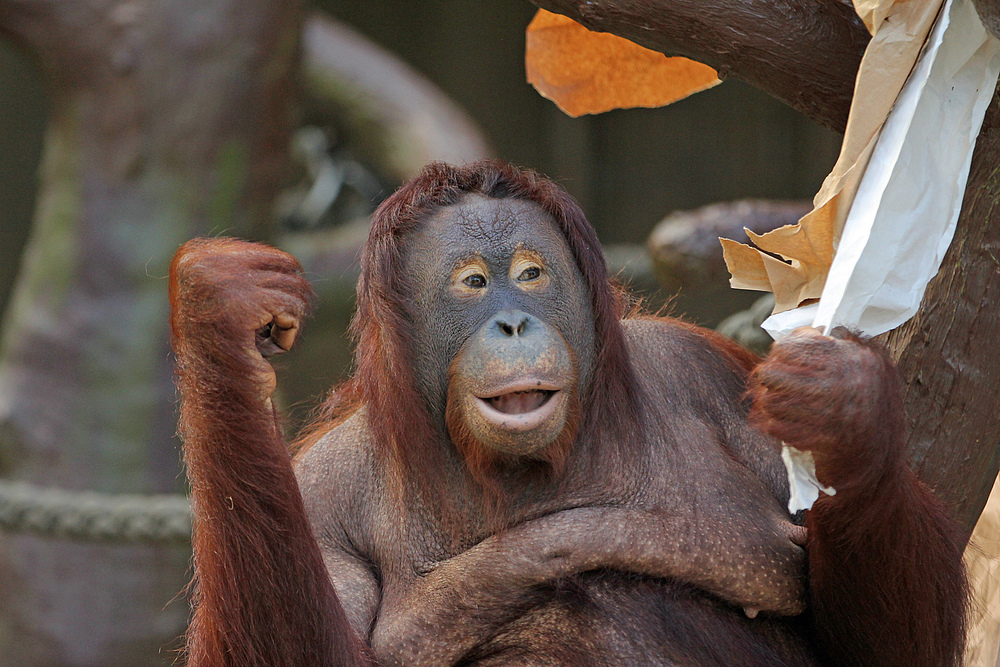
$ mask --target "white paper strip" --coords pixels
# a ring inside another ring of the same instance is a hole
[[[789,511],[793,514],[802,509],[810,509],[818,498],[821,491],[828,495],[836,495],[836,490],[832,487],[823,486],[818,480],[815,473],[815,462],[811,452],[804,452],[783,444],[782,451],[782,458],[789,475],[790,486]]]
[[[905,322],[917,312],[927,285],[937,272],[952,239],[962,203],[975,143],[1000,73],[1000,42],[986,33],[970,0],[947,0],[920,57],[886,121],[853,202],[819,303],[772,316],[762,324],[775,339],[804,324],[821,328],[826,332],[837,326],[845,326],[871,336],[884,333]],[[792,487],[818,485],[805,467],[791,464],[798,458],[790,455],[787,459]],[[809,508],[789,505],[790,512]]]
[[[937,272],[952,239],[961,207],[975,142],[1000,72],[1000,43],[986,33],[970,0],[958,0],[947,3],[929,38],[929,42],[887,120],[852,205],[819,304],[814,326],[828,329],[841,324],[876,336],[901,325],[917,312],[927,284]]]

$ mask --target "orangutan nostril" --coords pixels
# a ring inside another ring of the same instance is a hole
[[[504,335],[508,337],[516,337],[524,334],[527,328],[529,320],[528,316],[522,313],[515,313],[512,315],[502,315],[497,318],[496,322],[497,326]]]

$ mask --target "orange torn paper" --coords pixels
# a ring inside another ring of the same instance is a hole
[[[780,228],[763,235],[749,237],[760,250],[731,241],[723,241],[724,258],[732,275],[731,284],[734,288],[772,291],[775,295],[775,313],[783,312],[820,297],[850,207],[882,126],[913,67],[942,4],[941,0],[854,0],[856,10],[874,34],[861,63],[844,139],[838,160],[814,199],[814,209],[796,224]]]
[[[720,82],[715,70],[703,64],[681,57],[671,57],[642,47],[626,39],[607,33],[593,32],[565,16],[539,10],[527,29],[525,59],[528,82],[571,117],[600,113],[617,108],[660,107],[716,85]]]

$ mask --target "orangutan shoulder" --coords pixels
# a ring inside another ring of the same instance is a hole
[[[323,435],[305,451],[296,456],[294,463],[295,471],[300,491],[310,516],[330,516],[343,514],[348,506],[371,499],[376,489],[376,473],[372,439],[364,406]]]
[[[740,403],[746,387],[747,373],[754,360],[751,354],[713,332],[673,318],[655,317],[639,317],[622,321],[628,343],[632,365],[641,388],[672,402],[708,401],[712,403]]]

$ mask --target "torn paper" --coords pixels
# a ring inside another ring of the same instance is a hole
[[[917,312],[928,282],[936,274],[951,241],[960,211],[975,143],[1000,72],[1000,42],[986,33],[970,0],[956,0],[947,4],[922,56],[883,127],[846,218],[834,258],[818,303],[811,307],[771,316],[763,326],[777,338],[799,326],[816,326],[826,330],[843,325],[874,336],[897,327]]]
[[[860,65],[855,92],[839,159],[814,199],[814,209],[796,225],[780,228],[755,240],[759,247],[782,258],[785,262],[762,260],[769,268],[767,291],[774,291],[776,301],[775,312],[780,313],[820,297],[851,203],[884,121],[912,69],[941,5],[941,0],[909,0],[887,6],[887,2],[868,2],[869,9],[882,17]],[[724,257],[733,276],[732,286],[746,289],[761,289],[743,286],[759,280],[759,263],[752,262],[747,251],[735,251],[734,244],[724,244]],[[748,252],[759,253],[756,249],[743,246]],[[780,269],[775,262],[786,265]]]
[[[862,19],[868,30],[872,35],[876,34],[882,23],[888,16],[895,0],[852,0],[857,14]]]
[[[683,57],[668,57],[662,53],[644,48],[628,40],[609,33],[594,32],[565,16],[539,10],[527,29],[525,59],[527,78],[542,96],[555,102],[564,112],[573,117],[620,108],[663,106],[720,83],[715,69]]]
[[[950,244],[959,217],[975,143],[1000,73],[1000,42],[986,33],[970,0],[949,1],[919,63],[886,122],[851,208],[813,324],[826,330],[841,324],[875,336],[899,326],[918,311],[926,286],[936,273]]]
[[[821,491],[828,495],[836,495],[836,490],[832,487],[822,485],[816,477],[815,462],[811,452],[804,452],[786,445],[782,447],[781,455],[789,478],[789,489],[790,493],[788,508],[791,515],[799,511],[811,508],[818,498]]]
[[[762,324],[776,339],[799,326],[812,325],[827,333],[836,326],[843,326],[876,336],[900,325],[918,311],[926,286],[937,272],[953,236],[961,208],[975,143],[1000,73],[1000,42],[986,33],[970,0],[948,0],[917,64],[903,88],[874,145],[837,242],[837,248],[818,303],[773,315]],[[811,455],[785,445],[783,450],[792,489],[805,489],[810,497],[793,497],[789,510],[811,508],[812,490],[819,485]]]
[[[967,644],[963,663],[964,667],[996,667],[1000,637],[1000,478],[997,478],[964,554],[964,560],[972,593]]]

